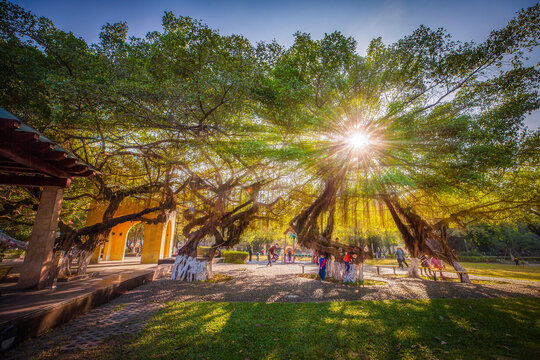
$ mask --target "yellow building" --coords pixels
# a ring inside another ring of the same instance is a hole
[[[170,257],[172,252],[175,229],[176,217],[176,212],[167,212],[167,214],[165,222],[156,224],[143,223],[144,231],[144,237],[141,255],[141,263],[148,264],[157,263],[158,259]],[[141,221],[130,221],[117,225],[111,229],[108,240],[103,247],[97,248],[92,256],[91,263],[98,263],[100,258],[105,261],[120,261],[124,260],[125,250],[128,232],[134,226]],[[151,206],[155,206],[155,202],[151,200],[141,201],[127,198],[123,200],[118,209],[114,215],[116,217],[127,215],[139,212]],[[93,203],[87,217],[86,225],[89,226],[101,222],[106,208],[107,204],[103,203]],[[146,215],[147,218],[152,219],[157,217],[158,212]]]

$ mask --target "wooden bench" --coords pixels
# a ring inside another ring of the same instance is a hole
[[[460,282],[464,282],[463,281],[462,275],[467,273],[466,271],[448,270],[443,270],[443,268],[424,267],[420,267],[420,269],[426,271],[426,275],[428,271],[431,277],[432,276],[434,281],[437,281],[437,272],[439,272],[441,276],[443,271],[447,272],[456,273],[457,274],[460,281]]]
[[[4,281],[7,277],[9,273],[13,267],[11,266],[4,266],[0,267],[0,282]]]
[[[389,267],[393,268],[393,271],[394,275],[397,275],[396,271],[396,268],[400,267],[398,265],[375,265],[377,269],[377,274],[380,275],[380,268],[383,267]]]
[[[451,272],[452,272],[457,274],[460,281],[461,282],[463,282],[463,274],[467,274],[467,272],[466,271],[462,271],[450,270],[452,271],[448,271]]]

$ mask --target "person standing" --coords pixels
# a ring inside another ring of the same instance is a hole
[[[291,248],[287,248],[287,261],[288,263],[292,263],[292,250]]]
[[[252,258],[253,252],[251,247],[250,245],[248,249],[249,256],[249,260],[250,264],[252,262]]]
[[[275,244],[267,250],[267,254],[268,264],[267,262],[266,266],[272,266],[272,261],[275,254],[275,252],[277,248],[277,244]]]
[[[352,260],[350,255],[347,251],[343,259],[343,260],[346,265],[346,270],[344,271],[348,272],[350,268],[350,266],[351,260]]]
[[[319,259],[319,273],[318,273],[321,279],[321,282],[324,282],[326,273],[326,268],[327,258],[326,254],[324,255],[322,255]]]
[[[396,253],[396,258],[398,262],[399,267],[402,268],[403,268],[403,264],[408,267],[408,265],[405,260],[405,256],[403,251],[401,248],[397,248]]]

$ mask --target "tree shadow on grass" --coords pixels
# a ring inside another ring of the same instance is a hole
[[[440,359],[471,359],[497,357],[528,358],[537,358],[540,350],[536,340],[540,335],[540,331],[537,324],[540,300],[532,298],[515,299],[478,299],[370,301],[312,303],[293,304],[289,303],[171,303],[167,309],[161,310],[139,335],[122,346],[123,358],[152,359],[302,359],[399,359],[403,358]],[[115,352],[101,355],[114,359]]]

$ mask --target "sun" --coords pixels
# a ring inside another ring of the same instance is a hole
[[[371,144],[371,140],[369,134],[359,131],[355,131],[346,138],[348,145],[357,150],[364,150]]]

